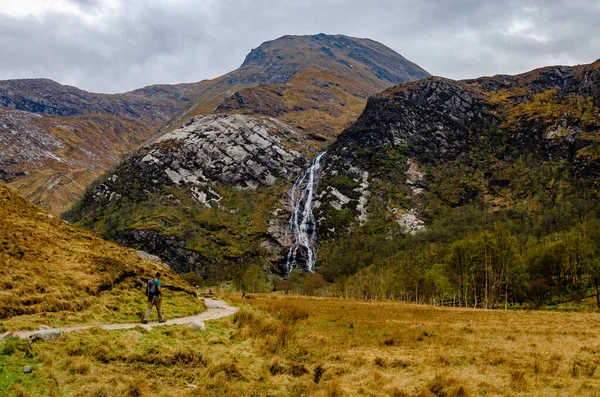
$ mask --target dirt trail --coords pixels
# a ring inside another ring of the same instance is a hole
[[[98,324],[56,328],[64,333],[74,331],[83,330],[95,327],[109,330],[128,329],[138,326],[151,330],[154,327],[178,324],[188,324],[197,321],[201,321],[217,319],[229,316],[238,311],[238,308],[229,305],[225,302],[221,300],[208,298],[204,298],[207,307],[206,311],[197,315],[179,318],[169,319],[165,323],[149,322],[148,324],[136,323]],[[27,338],[36,333],[40,332],[40,330],[35,330],[31,331],[19,331],[11,332],[11,336],[17,336],[21,338]]]

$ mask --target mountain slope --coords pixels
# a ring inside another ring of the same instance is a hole
[[[305,149],[310,153],[319,150],[354,120],[363,109],[366,97],[398,82],[424,77],[427,73],[385,46],[370,40],[337,36],[317,35],[313,36],[286,36],[263,44],[249,54],[240,68],[214,80],[172,85],[153,85],[125,93],[112,95],[91,93],[44,79],[31,79],[0,81],[0,133],[0,177],[28,199],[59,215],[82,195],[85,186],[157,133],[178,128],[194,116],[214,112],[273,116],[305,132],[311,140]]]
[[[130,153],[139,145],[154,134],[155,129],[139,122],[105,114],[67,117],[47,116],[16,110],[0,109],[0,179],[8,184],[29,200],[41,206],[56,215],[60,214],[76,199],[82,194],[86,186],[108,168],[112,166],[123,156]]]
[[[143,282],[159,270],[163,273],[170,316],[195,313],[201,306],[193,291],[178,275],[162,266],[143,260],[133,251],[105,241],[88,232],[68,224],[34,206],[3,185],[0,185],[0,217],[2,221],[0,228],[0,295],[0,320],[4,326],[11,329],[34,326],[38,324],[52,325],[105,320],[115,321],[137,321],[144,308],[144,295]]]
[[[461,81],[433,77],[393,87],[371,98],[364,112],[355,124],[344,132],[328,151],[320,184],[316,213],[321,241],[320,271],[330,280],[340,279],[372,264],[395,271],[397,294],[403,284],[409,300],[426,290],[438,299],[442,290],[453,292],[465,304],[477,304],[485,299],[486,307],[498,304],[500,287],[505,299],[538,299],[541,293],[565,295],[574,288],[583,288],[594,280],[590,272],[597,265],[579,249],[594,239],[592,223],[599,217],[598,181],[600,176],[600,61],[593,64],[570,67],[547,67],[517,76],[497,76]],[[513,267],[506,267],[494,252],[520,252],[509,260]],[[490,248],[497,242],[505,248]]]
[[[65,217],[106,237],[160,256],[181,273],[194,272],[213,279],[223,277],[223,267],[237,265],[241,262],[256,262],[265,265],[269,247],[280,245],[274,236],[267,232],[271,217],[284,217],[282,200],[287,186],[309,162],[302,152],[306,147],[303,134],[272,118],[237,115],[207,115],[192,119],[186,126],[162,136],[119,165],[114,172],[104,177],[87,190],[82,201]],[[277,252],[273,259],[277,262],[279,257]]]
[[[86,186],[125,155],[130,154],[143,142],[151,137],[174,115],[180,112],[190,101],[185,97],[169,96],[153,98],[147,96],[128,94],[107,95],[91,93],[44,79],[0,80],[0,156],[0,179],[6,182],[28,199],[57,215],[63,212],[76,199],[80,197]]]
[[[314,36],[288,36],[263,44],[251,52],[239,69],[217,79],[200,83],[193,97],[197,104],[183,117],[188,117],[182,127],[171,131],[149,143],[131,158],[122,162],[114,171],[102,178],[86,192],[80,204],[66,215],[68,219],[111,239],[146,250],[162,257],[181,272],[194,271],[213,281],[232,277],[240,279],[245,272],[255,267],[277,271],[282,259],[291,243],[287,225],[291,211],[289,191],[298,175],[308,166],[309,160],[361,112],[367,96],[398,81],[425,76],[426,72],[386,47],[370,40],[335,36],[318,35]],[[168,95],[165,88],[156,86],[143,89],[147,95]],[[214,111],[216,106],[217,114],[189,117],[198,113]]]

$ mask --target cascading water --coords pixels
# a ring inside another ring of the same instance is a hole
[[[310,167],[299,176],[292,187],[290,196],[293,209],[293,212],[290,218],[289,226],[292,236],[292,245],[288,253],[285,265],[285,269],[288,275],[296,267],[301,267],[309,272],[313,272],[316,262],[316,224],[313,212],[313,201],[316,183],[315,179],[315,175],[321,164],[325,151],[311,161]]]

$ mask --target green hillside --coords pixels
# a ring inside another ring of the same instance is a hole
[[[390,296],[412,301],[490,307],[527,302],[536,306],[549,303],[584,302],[596,304],[600,279],[598,198],[600,119],[600,62],[595,64],[571,67],[548,67],[517,76],[499,76],[462,81],[433,78],[397,86],[371,98],[365,111],[354,125],[344,132],[328,152],[324,173],[319,186],[320,205],[317,211],[321,244],[319,271],[345,293],[355,296]]]

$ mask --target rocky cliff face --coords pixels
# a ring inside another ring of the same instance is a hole
[[[282,142],[287,141],[290,145],[301,146],[300,141],[304,139],[300,133],[275,119],[260,118],[237,115],[208,115],[193,118],[181,128],[159,138],[143,151],[144,155],[140,162],[145,172],[156,174],[163,172],[166,177],[161,179],[160,183],[180,185],[188,185],[212,183],[235,187],[241,189],[247,188],[255,189],[261,186],[271,186],[279,179],[292,179],[306,163],[306,156],[290,147],[284,147]]]
[[[597,148],[600,128],[600,63],[575,67],[549,67],[516,76],[501,76],[461,81],[455,81],[434,77],[393,87],[371,98],[364,112],[355,124],[344,132],[328,151],[318,194],[317,215],[320,236],[332,246],[343,236],[366,230],[378,223],[378,231],[383,239],[400,234],[414,234],[443,218],[450,209],[481,205],[492,213],[531,211],[535,208],[545,208],[584,187],[592,196],[597,189],[600,163]]]

